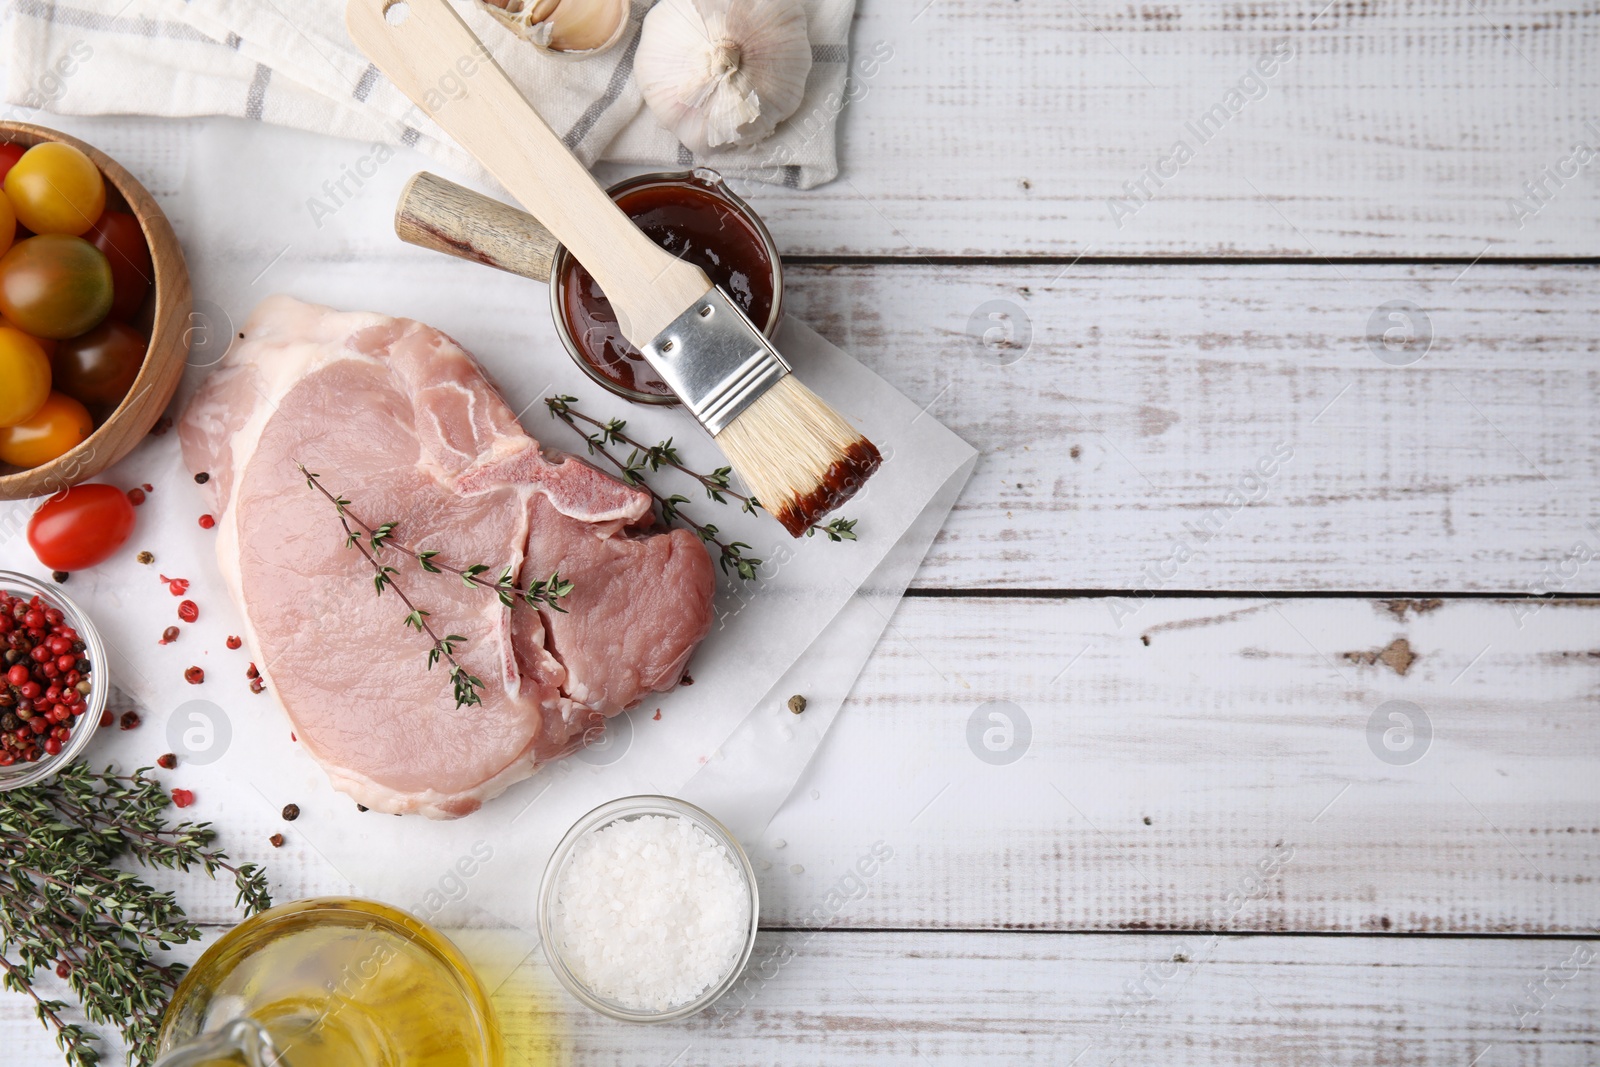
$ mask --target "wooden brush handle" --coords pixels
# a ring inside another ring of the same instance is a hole
[[[549,281],[553,257],[560,242],[532,215],[431,173],[422,171],[412,177],[401,192],[394,218],[395,232],[404,242],[543,282]]]
[[[619,208],[525,99],[446,0],[348,0],[345,22],[350,36],[375,65],[482,164],[587,267],[616,309],[623,334],[639,348],[645,345],[712,287],[702,270],[673,256],[648,239]]]

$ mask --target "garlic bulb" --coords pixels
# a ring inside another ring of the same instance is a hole
[[[635,60],[635,73],[644,98],[655,118],[696,153],[760,141],[800,106],[812,61],[802,0],[660,0],[645,18]]]
[[[544,51],[574,55],[594,54],[609,48],[620,39],[628,23],[629,0],[479,0],[479,5],[520,36]]]

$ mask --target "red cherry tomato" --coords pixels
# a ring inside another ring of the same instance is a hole
[[[114,318],[126,321],[137,315],[150,289],[154,274],[151,256],[141,227],[135,216],[126,212],[107,209],[84,237],[107,257],[112,271],[113,300],[110,314]]]
[[[71,572],[93,566],[107,559],[128,540],[135,523],[135,511],[125,494],[115,486],[103,484],[85,484],[72,487],[42,504],[28,523],[27,540],[41,564],[50,569]]]
[[[0,143],[0,182],[3,182],[4,178],[17,161],[21,159],[27,149],[22,146],[8,142]]]

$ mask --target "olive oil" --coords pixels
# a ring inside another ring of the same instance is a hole
[[[287,903],[246,921],[210,947],[180,985],[163,1022],[162,1049],[168,1051],[244,1016],[265,1027],[285,1067],[502,1067],[504,1052],[493,1009],[470,965],[446,938],[421,921],[389,906],[346,898],[326,898]],[[242,1055],[229,1063],[248,1063]]]

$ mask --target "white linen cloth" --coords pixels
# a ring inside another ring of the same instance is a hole
[[[343,25],[344,0],[12,0],[13,21],[6,93],[8,103],[77,115],[142,114],[165,116],[225,115],[279,124],[384,145],[411,145],[465,175],[482,176],[483,170],[379,73],[349,40]],[[617,45],[594,57],[576,58],[545,56],[467,0],[454,0],[460,13],[543,117],[587,166],[601,160],[682,168],[704,165],[732,175],[807,189],[837,176],[836,127],[848,70],[848,35],[856,0],[805,0],[814,61],[801,107],[769,139],[753,145],[697,156],[657,123],[644,103],[631,70],[642,18],[653,0],[634,0],[630,25]]]

